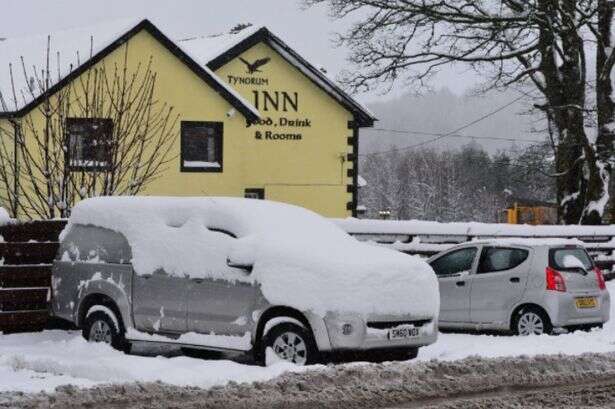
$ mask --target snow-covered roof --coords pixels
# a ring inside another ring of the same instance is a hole
[[[32,100],[31,90],[38,96],[40,87],[36,85],[37,78],[43,80],[41,71],[46,68],[46,53],[49,37],[50,53],[50,59],[49,63],[52,81],[64,77],[95,54],[135,26],[140,21],[132,19],[123,19],[90,26],[69,29],[31,36],[8,38],[0,42],[0,90],[7,105],[4,109],[0,106],[0,111],[16,111]],[[13,100],[10,64],[12,68],[12,76],[15,89],[18,94],[17,106]],[[24,64],[26,73],[24,74]],[[60,71],[58,76],[58,67]]]
[[[266,27],[258,27],[252,26],[236,32],[230,32],[208,36],[203,36],[187,38],[177,41],[180,45],[196,56],[202,64],[207,65],[215,71],[235,56],[233,52],[240,53],[258,41],[264,41],[295,67],[323,90],[358,116],[359,124],[365,126],[371,126],[376,117],[368,108],[343,91],[333,79],[328,77],[322,70],[308,62]]]
[[[318,68],[311,65],[292,49],[289,47],[276,36],[270,33],[268,34],[273,41],[271,46],[312,81],[320,86],[326,92],[348,108],[358,117],[359,125],[364,126],[372,126],[373,122],[377,120],[376,116],[364,105],[349,95],[339,87],[335,81],[329,77]]]
[[[79,27],[35,36],[8,38],[0,42],[0,92],[4,101],[0,105],[0,113],[15,112],[25,108],[39,97],[45,88],[42,84],[45,78],[44,71],[49,67],[50,88],[58,84],[90,63],[94,63],[104,56],[110,49],[120,45],[142,29],[148,30],[175,53],[181,52],[189,64],[193,60],[194,64],[191,68],[199,70],[199,74],[222,91],[221,93],[238,110],[254,119],[259,117],[258,111],[233,88],[214,74],[209,68],[199,63],[199,57],[183,47],[173,42],[148,20],[122,19],[84,27]],[[46,60],[48,53],[50,58],[49,65]],[[17,101],[13,95],[13,88],[17,96]]]
[[[140,25],[151,26],[153,30],[160,30],[147,20],[124,19],[83,27],[75,28],[33,36],[11,38],[0,41],[0,94],[3,98],[0,102],[0,114],[18,111],[25,108],[39,96],[44,87],[36,84],[45,79],[41,72],[47,68],[46,56],[49,38],[50,54],[49,62],[51,86],[58,83],[116,43],[121,44],[121,39]],[[317,85],[356,115],[360,126],[370,126],[376,119],[369,109],[344,92],[333,80],[329,78],[319,69],[310,64],[280,39],[265,27],[249,27],[242,30],[212,35],[179,39],[172,41],[165,36],[169,46],[181,51],[196,63],[201,70],[238,103],[245,109],[238,109],[258,118],[259,112],[233,88],[213,73],[225,61],[224,56],[232,50],[248,43],[255,38],[264,40],[281,55]],[[13,86],[17,94],[17,101],[13,96]],[[12,77],[8,66],[12,66]]]
[[[198,62],[203,65],[207,65],[213,60],[232,48],[263,29],[265,27],[251,26],[237,32],[233,31],[215,34],[184,38],[176,40],[177,44],[190,51],[193,55],[197,56]]]

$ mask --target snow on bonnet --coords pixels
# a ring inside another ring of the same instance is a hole
[[[95,225],[122,233],[131,245],[133,266],[137,274],[149,274],[160,268],[172,275],[241,281],[259,284],[263,294],[271,304],[286,305],[324,315],[328,312],[355,312],[366,316],[372,314],[409,314],[428,317],[436,315],[439,309],[439,295],[436,277],[428,264],[416,257],[358,242],[330,221],[306,209],[276,202],[231,198],[199,198],[108,197],[84,200],[75,206],[65,232],[74,224]],[[227,256],[236,264],[253,265],[252,273],[226,266]]]

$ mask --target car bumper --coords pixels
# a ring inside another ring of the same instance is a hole
[[[579,325],[599,323],[604,323],[608,321],[610,317],[610,294],[606,291],[587,293],[572,293],[550,294],[545,303],[554,328],[555,327],[565,327]],[[575,300],[580,297],[595,297],[598,305],[594,308],[577,308]]]
[[[334,314],[326,316],[323,320],[328,340],[327,347],[323,348],[319,345],[320,350],[361,350],[410,348],[428,345],[437,341],[437,321],[433,319],[415,319],[407,317],[381,317],[365,320],[359,316]],[[394,339],[389,338],[390,328],[416,328],[417,334],[408,338]],[[353,330],[348,331],[349,324]],[[404,324],[396,325],[402,321]],[[415,322],[413,324],[407,322]]]

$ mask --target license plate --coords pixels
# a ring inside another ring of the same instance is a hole
[[[597,301],[595,297],[580,297],[582,298],[577,298],[575,299],[576,307],[581,309],[592,308],[596,308],[597,306]]]
[[[399,339],[404,339],[416,337],[419,335],[419,329],[414,327],[402,327],[390,329],[388,335],[390,340]]]

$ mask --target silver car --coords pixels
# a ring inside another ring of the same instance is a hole
[[[557,332],[601,326],[609,319],[610,299],[601,271],[596,267],[584,248],[578,245],[536,240],[505,240],[497,241],[474,242],[456,246],[427,260],[438,277],[441,298],[439,327],[445,329],[509,330],[516,334],[525,335]]]
[[[201,268],[233,273],[229,280],[198,277],[170,275],[160,268],[151,274],[136,274],[132,266],[133,250],[124,234],[97,226],[71,223],[63,235],[57,258],[53,264],[52,283],[52,309],[56,316],[72,322],[83,331],[83,336],[90,341],[109,343],[118,349],[127,350],[133,341],[178,344],[186,348],[242,352],[252,351],[257,361],[262,362],[269,347],[279,358],[302,365],[318,361],[322,354],[334,351],[350,351],[377,352],[382,359],[410,359],[417,355],[419,347],[435,342],[437,337],[437,310],[429,314],[408,312],[393,315],[371,314],[367,316],[352,313],[351,309],[344,313],[328,312],[324,315],[286,305],[273,304],[266,299],[259,285],[234,279],[238,274],[251,275],[251,266],[232,262],[222,250],[212,255]],[[217,240],[236,240],[232,232],[211,228]],[[437,287],[434,282],[433,295],[437,298]],[[387,266],[373,266],[381,270]],[[217,243],[209,243],[215,249]]]

